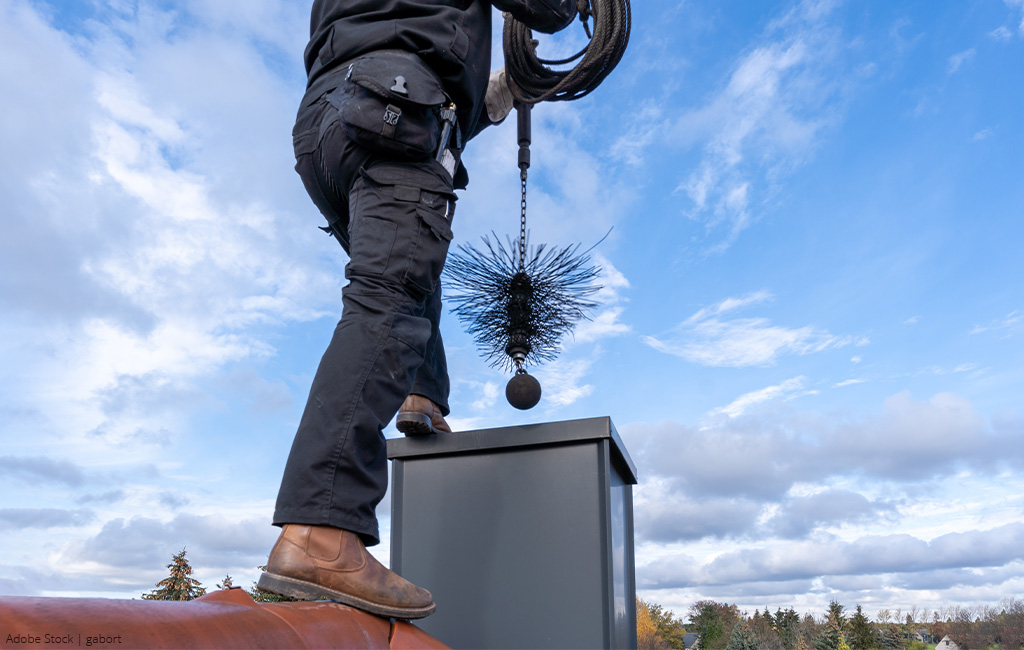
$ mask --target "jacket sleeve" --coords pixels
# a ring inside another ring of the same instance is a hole
[[[554,33],[568,26],[576,15],[576,0],[492,0],[492,4],[500,10],[509,12],[518,20],[530,28],[546,33]]]

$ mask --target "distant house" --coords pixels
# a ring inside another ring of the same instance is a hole
[[[926,640],[926,635],[920,630],[912,632],[905,632],[903,635],[908,641],[922,643],[931,642],[931,640]]]
[[[691,650],[697,643],[699,639],[700,635],[697,633],[685,633],[683,639],[684,646],[685,650]]]
[[[940,640],[936,646],[935,650],[959,650],[958,645],[950,639],[948,635],[946,635]]]
[[[929,631],[925,628],[918,628],[913,636],[918,639],[923,643],[931,644],[939,642],[939,638],[929,633]]]

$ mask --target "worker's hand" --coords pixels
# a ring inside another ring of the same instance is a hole
[[[509,88],[504,68],[491,72],[485,97],[485,104],[488,117],[492,123],[500,123],[509,113],[513,107],[513,97]]]

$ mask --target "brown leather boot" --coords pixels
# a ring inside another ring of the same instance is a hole
[[[400,409],[396,418],[396,429],[408,436],[415,436],[433,434],[441,432],[451,433],[451,429],[446,423],[439,407],[426,397],[414,394],[410,394],[405,400]]]
[[[435,604],[429,591],[416,586],[383,566],[368,552],[358,534],[334,527],[286,524],[270,555],[267,568],[258,581],[258,588],[302,600],[331,599],[380,616],[408,619],[422,618],[434,612]]]

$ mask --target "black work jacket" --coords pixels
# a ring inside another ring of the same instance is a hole
[[[468,139],[490,123],[484,110],[484,99],[490,71],[492,5],[510,14],[531,28],[549,34],[566,27],[576,15],[576,0],[315,0],[312,7],[310,37],[304,58],[309,79],[307,88],[332,86],[327,77],[334,78],[340,64],[372,51],[384,49],[404,50],[419,55],[441,79],[447,92],[455,103],[462,131]]]

